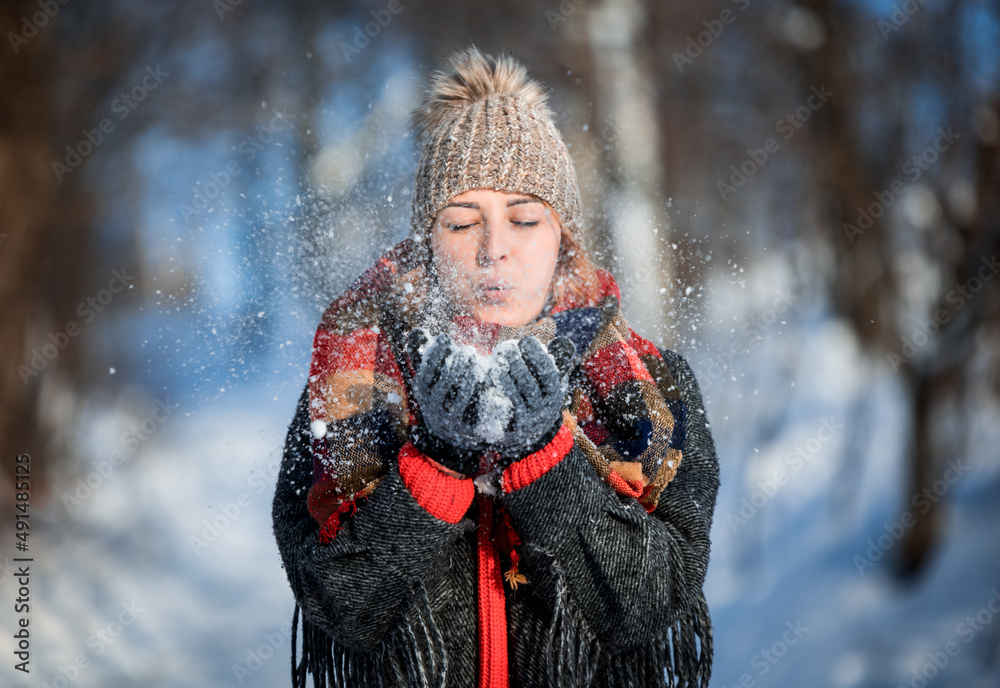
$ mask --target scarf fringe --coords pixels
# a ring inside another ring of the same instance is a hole
[[[651,677],[660,676],[663,685],[673,688],[708,688],[714,652],[711,620],[705,595],[700,590],[692,607],[659,636],[652,646],[628,652],[608,652],[602,657],[602,647],[582,617],[569,603],[565,585],[558,576],[556,586],[556,600],[555,611],[546,646],[548,685],[560,688],[583,688],[591,686],[600,668],[609,688],[645,688]]]
[[[600,655],[600,645],[582,617],[569,603],[567,590],[562,576],[557,574],[554,612],[546,644],[547,670],[547,684],[554,688],[583,688],[592,684],[597,665],[597,661]]]
[[[302,613],[302,650],[300,660],[296,660],[300,605],[296,602],[293,617],[291,643],[291,674],[293,688],[307,688],[307,674],[313,674],[313,688],[387,688],[391,686],[411,686],[423,688],[444,688],[447,679],[448,661],[443,635],[433,618],[426,590],[419,583],[410,599],[404,618],[387,636],[377,651],[369,653],[353,650],[334,641],[318,626],[312,623]]]
[[[691,608],[662,634],[653,646],[633,652],[619,653],[608,656],[606,670],[608,687],[630,688],[647,685],[651,676],[660,676],[663,685],[673,688],[707,688],[709,684],[714,651],[711,621],[708,606],[701,590]]]
[[[547,684],[555,688],[586,688],[592,685],[600,668],[609,688],[645,688],[652,676],[659,676],[669,688],[708,688],[714,652],[711,620],[704,594],[700,590],[693,606],[663,633],[652,646],[628,652],[603,652],[601,645],[580,614],[571,604],[562,576],[557,576],[554,614],[546,642]],[[448,660],[443,635],[433,618],[426,590],[419,583],[410,599],[404,619],[389,633],[378,651],[370,653],[355,651],[335,642],[320,628],[302,616],[302,652],[297,664],[297,644],[300,607],[297,602],[293,615],[291,646],[291,672],[293,688],[307,688],[307,675],[313,674],[313,688],[388,688],[392,686],[419,686],[423,688],[445,688],[448,670]]]

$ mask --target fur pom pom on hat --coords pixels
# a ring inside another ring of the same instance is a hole
[[[567,148],[555,124],[542,85],[528,76],[526,68],[511,56],[504,54],[495,59],[472,47],[449,56],[453,72],[433,72],[420,106],[411,115],[411,126],[421,150],[415,182],[411,220],[411,238],[420,243],[427,238],[437,212],[454,196],[472,189],[485,188],[533,195],[545,201],[555,210],[566,229],[578,239],[582,238],[582,210],[576,172]]]

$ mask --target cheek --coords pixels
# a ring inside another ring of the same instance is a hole
[[[431,247],[437,272],[445,285],[454,284],[458,286],[467,281],[470,273],[474,268],[475,252],[470,249],[470,242],[462,240],[462,237],[451,237],[445,238],[438,236],[432,238]]]
[[[552,232],[538,237],[533,250],[535,269],[539,272],[550,277],[553,273],[558,259],[560,244],[560,235],[557,228]]]
[[[547,290],[554,275],[558,259],[559,245],[559,236],[557,232],[554,236],[546,235],[536,237],[526,245],[525,259],[523,263],[525,273],[523,278],[532,286],[532,292],[541,292]]]

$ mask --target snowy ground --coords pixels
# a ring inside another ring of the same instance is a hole
[[[897,448],[904,425],[889,412],[895,382],[859,366],[837,327],[822,324],[796,336],[771,337],[768,346],[750,348],[734,365],[747,373],[710,379],[709,358],[696,352],[689,357],[703,383],[723,470],[707,590],[717,632],[713,686],[921,687],[925,685],[973,688],[1000,685],[1000,471],[995,455],[960,457],[970,468],[947,490],[944,543],[927,574],[910,587],[896,587],[884,558],[859,574],[857,560],[899,515]],[[17,586],[4,568],[0,685],[12,687],[223,686],[280,686],[289,684],[289,625],[293,603],[271,532],[270,501],[285,431],[301,386],[298,379],[277,386],[244,387],[215,402],[191,409],[179,403],[132,453],[121,435],[154,406],[95,403],[81,435],[94,462],[61,481],[51,502],[32,513],[32,672],[29,678],[12,670],[11,605]],[[72,514],[59,497],[116,450],[125,452],[123,459]],[[822,367],[792,366],[789,379],[759,377],[753,370],[778,370],[796,357],[827,362]],[[769,496],[765,488],[779,470],[786,475]],[[759,490],[756,513],[739,511]],[[806,448],[798,464],[792,459],[797,445]],[[13,552],[12,542],[4,539],[1,552]],[[763,401],[782,397],[780,409]]]

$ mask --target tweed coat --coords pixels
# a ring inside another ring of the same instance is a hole
[[[601,480],[577,443],[547,472],[516,491],[496,496],[520,535],[522,563],[531,582],[507,593],[506,610],[510,686],[708,686],[712,659],[711,622],[702,589],[709,559],[711,525],[719,481],[718,459],[697,382],[687,360],[672,350],[660,350],[684,407],[678,431],[683,433],[683,462],[651,513]],[[274,531],[284,568],[296,600],[293,640],[301,617],[301,658],[293,641],[292,678],[295,686],[305,686],[309,672],[316,686],[477,686],[476,593],[476,501],[456,524],[436,518],[413,497],[397,465],[391,465],[379,485],[343,523],[335,538],[326,544],[317,537],[319,526],[308,510],[305,498],[314,478],[307,388],[300,400],[288,432],[273,503]]]

